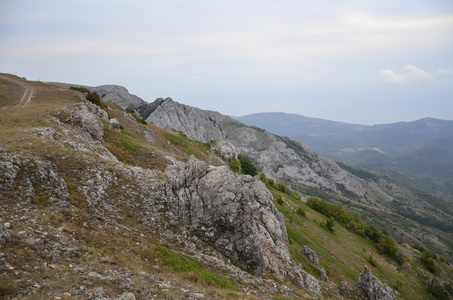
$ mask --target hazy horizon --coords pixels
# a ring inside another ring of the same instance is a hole
[[[5,0],[0,3],[0,72],[11,73],[32,80],[67,82],[92,86],[115,84],[125,86],[130,92],[149,102],[160,97],[170,97],[178,102],[208,110],[214,110],[226,115],[240,116],[265,112],[283,112],[341,122],[369,125],[413,121],[427,117],[449,120],[453,118],[453,3],[447,0],[429,1],[310,1],[143,1],[58,1],[54,0],[20,1]]]

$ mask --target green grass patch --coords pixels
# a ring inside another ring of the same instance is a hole
[[[142,145],[132,142],[126,139],[119,139],[118,141],[114,141],[113,143],[118,146],[124,148],[128,150],[135,151],[143,147]]]
[[[206,268],[206,266],[196,260],[181,254],[176,253],[164,247],[154,249],[158,254],[164,264],[172,269],[177,272],[189,272],[194,274],[203,279],[207,284],[211,285],[215,285],[222,288],[230,289],[235,291],[239,291],[232,280],[222,276],[216,274]]]
[[[180,133],[177,135],[169,133],[167,133],[166,135],[165,133],[165,138],[173,145],[179,146],[185,148],[187,148],[189,145],[189,140],[187,136],[181,133]]]

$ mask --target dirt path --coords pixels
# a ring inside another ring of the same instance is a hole
[[[16,108],[26,105],[31,101],[33,97],[35,92],[35,88],[28,84],[20,80],[15,79],[3,74],[0,74],[0,79],[11,82],[12,83],[17,84],[24,88],[24,93],[21,99],[16,103],[7,107],[3,107],[3,109],[7,109]]]

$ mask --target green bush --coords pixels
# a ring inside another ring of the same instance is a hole
[[[243,174],[247,174],[253,176],[254,176],[257,174],[257,170],[251,159],[244,155],[240,154],[239,153],[238,158],[240,162],[240,167],[241,171]]]
[[[78,91],[83,93],[87,93],[90,91],[87,88],[83,87],[77,87],[71,86],[70,89],[73,90]]]
[[[284,205],[284,201],[282,196],[279,196],[278,200],[277,198],[277,202],[278,204],[283,206]]]
[[[303,207],[299,207],[297,210],[297,214],[299,214],[301,216],[306,217],[306,212],[301,208]]]
[[[234,156],[230,159],[229,164],[229,166],[230,170],[236,173],[239,173],[241,167],[241,163],[239,159],[236,159],[236,156]]]

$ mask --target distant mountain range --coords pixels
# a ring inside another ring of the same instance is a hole
[[[356,166],[366,166],[371,167],[380,166],[390,167],[397,170],[408,171],[417,175],[448,179],[453,179],[453,121],[449,121],[432,118],[426,118],[411,122],[402,122],[369,126],[365,125],[353,124],[306,117],[301,115],[282,113],[259,113],[234,118],[248,125],[263,128],[273,133],[301,141],[312,151],[340,162]]]

